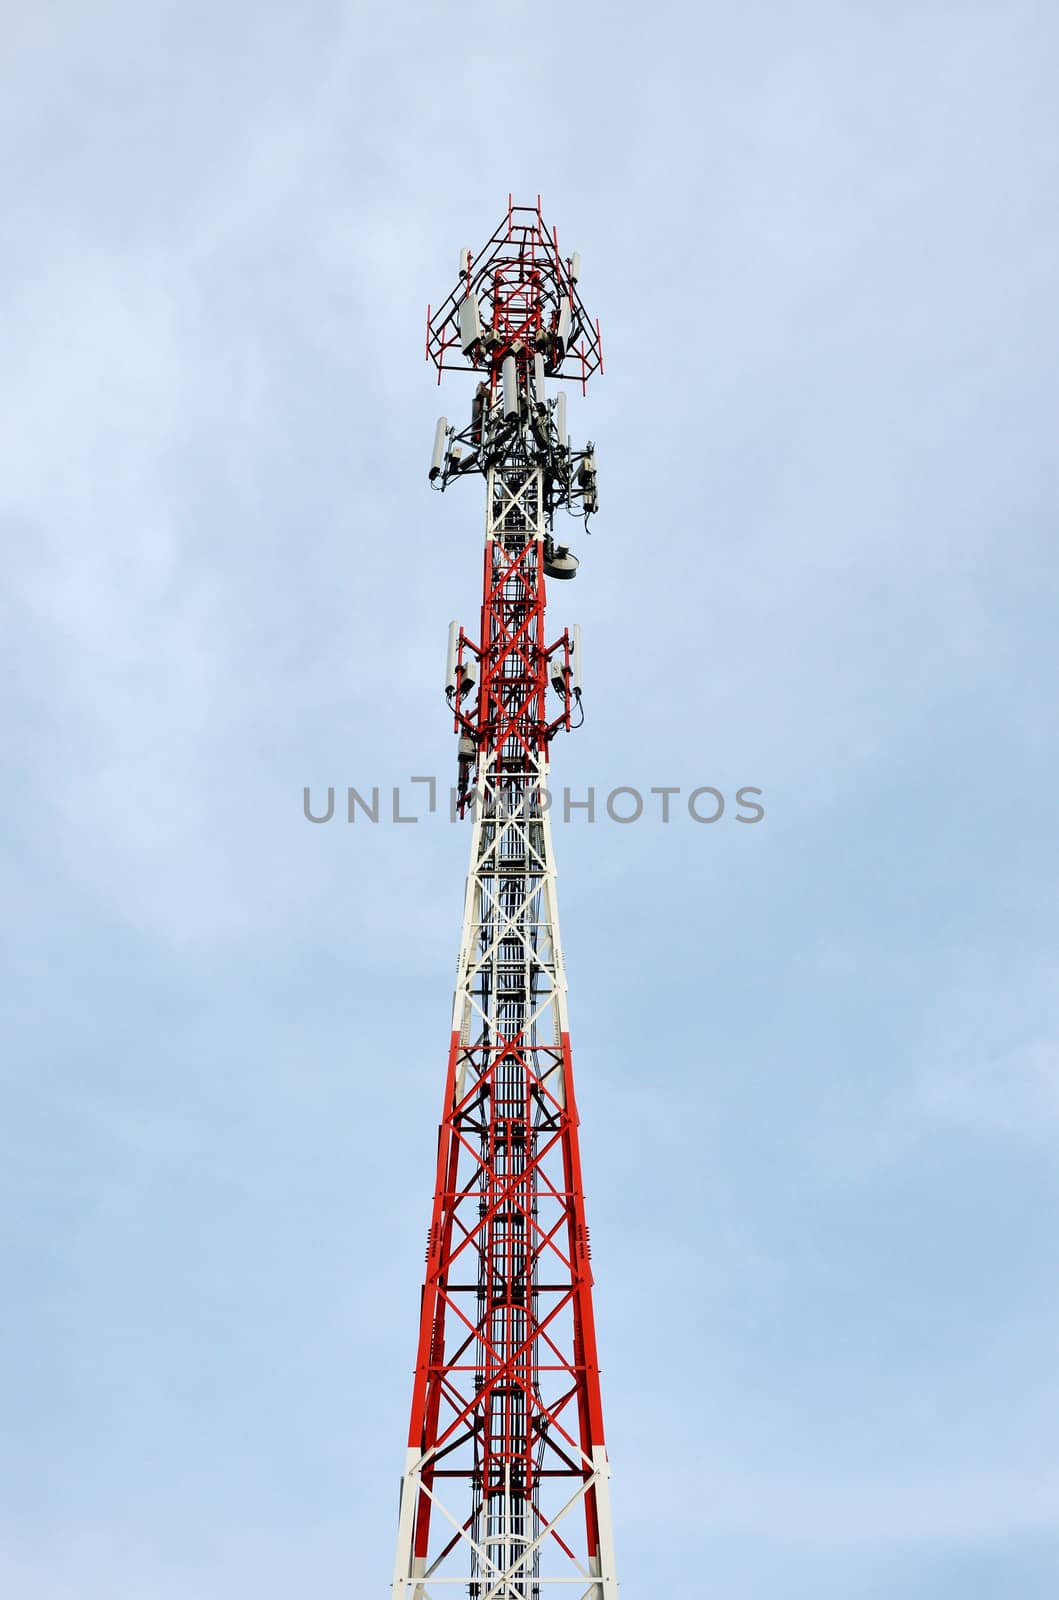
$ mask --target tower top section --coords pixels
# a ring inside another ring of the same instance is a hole
[[[492,377],[500,372],[506,357],[514,356],[521,366],[540,357],[546,376],[585,383],[603,364],[599,324],[590,319],[579,292],[580,258],[577,252],[564,257],[560,252],[557,230],[544,224],[539,195],[534,206],[515,206],[509,194],[507,214],[484,246],[474,255],[468,247],[460,251],[458,284],[435,312],[428,307],[426,357],[436,365],[439,384],[443,370],[471,370]]]

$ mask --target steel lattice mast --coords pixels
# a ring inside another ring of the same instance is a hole
[[[405,1470],[402,1485],[392,1600],[424,1600],[464,1591],[475,1600],[538,1600],[554,1591],[584,1600],[616,1600],[617,1589],[578,1132],[546,785],[550,739],[581,713],[579,630],[548,640],[545,624],[546,578],[572,578],[578,561],[553,538],[553,515],[560,508],[586,517],[596,509],[594,450],[571,451],[566,432],[565,394],[545,395],[546,380],[586,379],[601,366],[600,338],[578,295],[579,258],[563,258],[537,199],[536,207],[513,207],[481,252],[462,252],[458,286],[428,323],[427,354],[439,369],[468,366],[480,376],[466,428],[438,424],[430,479],[439,489],[466,475],[484,475],[486,486],[484,586],[479,639],[451,625],[447,688],[459,737],[460,809],[471,814],[473,826]]]

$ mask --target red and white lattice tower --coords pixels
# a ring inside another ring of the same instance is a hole
[[[392,1600],[431,1600],[462,1591],[477,1600],[618,1600],[586,1223],[546,781],[551,738],[582,720],[578,629],[549,640],[545,623],[546,578],[571,579],[578,560],[553,537],[553,515],[561,509],[587,518],[597,507],[593,448],[570,449],[561,379],[584,381],[601,366],[601,342],[578,293],[579,259],[560,255],[556,237],[536,207],[513,206],[482,251],[461,253],[459,285],[428,322],[427,355],[439,368],[471,368],[479,377],[466,427],[438,423],[430,480],[437,489],[480,474],[486,487],[484,590],[478,639],[452,624],[446,688],[459,738],[459,809],[472,818],[472,838],[425,1275],[407,1457],[402,1484]]]

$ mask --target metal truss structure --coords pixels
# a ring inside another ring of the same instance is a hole
[[[552,534],[557,508],[589,516],[597,504],[593,446],[574,452],[565,433],[565,395],[547,396],[545,380],[586,379],[602,365],[598,327],[590,324],[577,291],[578,257],[563,258],[537,207],[515,207],[509,200],[507,217],[478,256],[461,254],[459,286],[428,322],[427,353],[443,371],[456,351],[479,378],[469,425],[458,431],[440,419],[429,478],[439,489],[470,473],[485,475],[486,511],[483,603],[478,640],[451,625],[446,690],[459,737],[460,807],[472,820],[472,839],[424,1283],[408,1447],[402,1484],[392,1600],[430,1600],[461,1591],[476,1600],[618,1599],[586,1224],[546,780],[550,740],[581,720],[580,642],[577,628],[549,641],[545,625],[546,578],[572,578],[578,561]]]

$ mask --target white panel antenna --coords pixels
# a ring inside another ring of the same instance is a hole
[[[482,327],[477,297],[471,293],[461,302],[459,309],[459,326],[461,350],[466,355],[482,339]]]
[[[429,478],[432,483],[442,471],[447,433],[447,419],[443,416],[437,420],[432,459],[429,474]]]
[[[454,620],[449,624],[445,685],[446,695],[451,698],[456,693],[457,667],[457,661],[460,626],[458,622]]]
[[[505,420],[511,420],[518,417],[520,408],[519,403],[518,378],[517,362],[513,355],[509,355],[504,358],[502,369],[503,415]]]
[[[560,303],[560,307],[557,330],[557,340],[564,355],[569,341],[572,326],[572,310],[569,296],[564,295]]]

